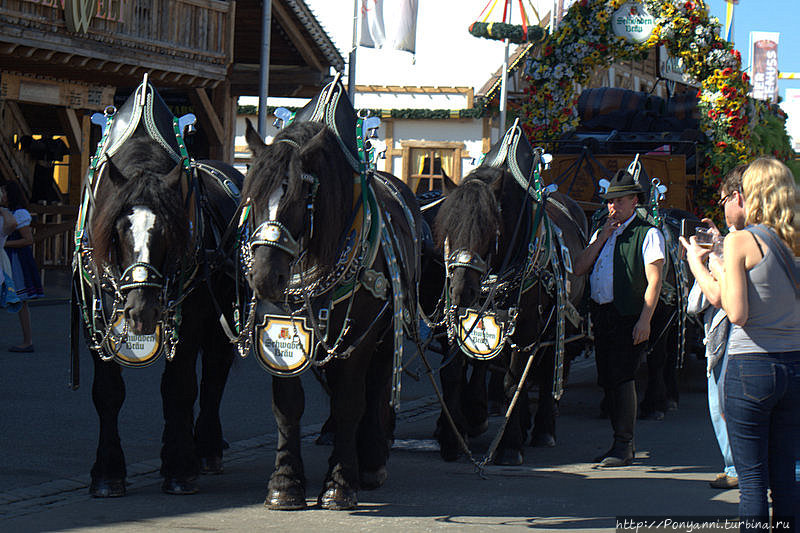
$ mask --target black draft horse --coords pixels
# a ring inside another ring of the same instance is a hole
[[[699,331],[695,322],[687,317],[685,312],[688,293],[694,280],[683,255],[679,241],[681,220],[686,219],[699,223],[698,217],[689,212],[675,208],[661,208],[659,212],[661,219],[660,229],[665,238],[667,258],[659,303],[652,319],[650,346],[647,353],[647,383],[644,396],[639,406],[640,418],[661,419],[666,411],[678,408],[679,399],[679,371],[682,367],[686,353],[695,349],[698,342]]]
[[[214,235],[222,235],[239,202],[218,178],[222,175],[240,188],[244,177],[232,167],[219,161],[200,161],[193,163],[195,182],[188,181],[182,162],[178,163],[140,126],[112,157],[108,158],[97,176],[88,238],[97,272],[108,271],[121,287],[124,271],[133,272],[132,289],[115,288],[130,334],[152,335],[168,302],[164,301],[162,289],[164,279],[173,280],[177,292],[168,296],[180,300],[181,317],[174,357],[166,362],[161,383],[164,420],[161,455],[162,491],[171,494],[191,494],[197,492],[197,473],[221,473],[223,443],[219,407],[234,352],[215,309],[232,311],[235,288],[230,273],[224,273],[218,252],[225,250],[234,258],[235,242],[220,245]],[[125,495],[126,466],[118,429],[118,416],[126,395],[120,365],[113,360],[105,360],[96,349],[90,349],[94,363],[93,401],[101,423],[96,459],[91,471],[90,494],[95,497],[115,497]],[[196,361],[199,350],[203,350],[199,413],[195,422],[193,410],[198,393]],[[138,280],[154,281],[161,275],[160,283],[134,283]],[[231,273],[235,267],[232,262],[227,268]]]
[[[289,292],[302,286],[315,302],[329,302],[331,287],[314,292],[313,287],[334,272],[342,254],[341,244],[350,231],[356,204],[358,176],[349,163],[334,133],[320,121],[297,122],[281,130],[267,146],[250,124],[245,135],[254,158],[246,177],[242,198],[252,206],[252,227],[274,220],[299,244],[297,256],[275,246],[252,246],[252,265],[246,277],[257,298],[283,305]],[[331,388],[331,410],[335,431],[333,448],[319,504],[326,509],[351,509],[357,505],[357,488],[378,488],[385,480],[390,436],[383,422],[388,404],[388,389],[393,368],[392,285],[383,297],[363,288],[363,278],[359,277],[361,285],[351,296],[350,304],[331,306],[327,327],[331,341],[342,333],[342,348],[323,366]],[[274,509],[304,509],[306,482],[301,454],[300,419],[304,409],[304,391],[299,377],[277,377],[273,377],[273,411],[279,430],[275,468],[269,480],[267,505]],[[418,211],[415,198],[402,182],[385,173],[371,173],[368,178],[383,220],[395,235],[395,255],[404,260],[401,265],[407,318],[415,321],[418,244]],[[380,245],[373,260],[364,257],[359,272],[372,271],[385,281],[391,279],[386,249]],[[329,356],[320,345],[313,360],[319,361]],[[376,212],[369,217],[377,224]],[[406,212],[414,219],[410,225]]]
[[[502,278],[510,269],[525,270],[531,242],[529,236],[531,231],[543,231],[544,221],[535,229],[536,214],[542,204],[532,200],[510,171],[503,167],[481,166],[471,172],[454,191],[449,192],[436,217],[434,230],[437,246],[453,254],[464,250],[471,260],[466,263],[487,264],[485,269],[467,267],[462,260],[448,266],[450,305],[456,308],[479,308],[482,285],[486,274],[495,274]],[[524,291],[519,302],[518,317],[515,330],[509,340],[520,348],[526,348],[548,336],[553,337],[555,319],[548,319],[555,302],[550,275],[541,275],[549,264],[545,261],[533,266],[532,283]],[[554,445],[556,407],[553,392],[555,361],[555,349],[547,348],[538,353],[536,366],[530,378],[539,385],[539,402],[531,438],[532,443]],[[566,195],[554,192],[545,206],[546,217],[562,232],[565,245],[573,259],[586,245],[586,217],[578,205]],[[523,459],[522,450],[530,424],[527,397],[523,396],[512,412],[495,459],[497,464],[520,464]],[[512,398],[529,354],[510,349],[507,345],[499,356],[506,369],[504,384],[507,403]],[[567,297],[576,308],[582,299],[586,280],[585,276],[575,276],[570,270],[566,274]],[[439,438],[444,459],[455,459],[457,441],[448,424],[441,423]],[[512,284],[503,302],[497,302],[498,307],[509,308],[515,304],[517,287]],[[555,241],[550,239],[549,249],[537,251],[537,257],[544,258],[561,251]],[[577,343],[566,345],[565,361],[573,357],[583,346]],[[462,368],[467,363],[460,352],[457,367]],[[513,237],[519,219],[523,222],[515,241]],[[502,266],[508,256],[507,272],[501,272]],[[456,383],[464,378],[457,375],[452,381]],[[468,427],[458,427],[459,431],[470,431]],[[447,387],[443,376],[443,388]]]

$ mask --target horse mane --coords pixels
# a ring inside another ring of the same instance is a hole
[[[437,215],[435,223],[435,235],[437,246],[442,247],[445,237],[449,236],[452,241],[471,250],[477,250],[494,241],[497,230],[509,240],[524,205],[524,192],[506,169],[481,166],[470,172],[458,187],[448,194]],[[499,204],[494,192],[499,188]]]
[[[323,268],[334,265],[337,261],[339,244],[352,210],[353,202],[353,180],[354,172],[345,158],[334,135],[322,122],[297,122],[289,125],[277,134],[272,143],[255,152],[241,196],[251,201],[257,221],[265,219],[268,200],[272,193],[287,179],[287,189],[278,208],[278,218],[289,209],[306,209],[306,194],[307,186],[301,178],[302,173],[311,174],[318,179],[319,184],[314,205],[314,233],[307,246],[308,254],[306,262],[315,264]],[[299,150],[292,143],[299,145]]]
[[[164,178],[177,164],[157,143],[138,130],[107,163],[105,171],[99,178],[96,200],[97,209],[92,218],[90,235],[96,262],[107,261],[114,245],[116,220],[132,211],[133,206],[144,206],[150,209],[169,231],[165,232],[165,248],[182,256],[189,246],[189,218],[180,192],[168,185]],[[124,177],[124,181],[115,180],[109,174],[112,163]]]

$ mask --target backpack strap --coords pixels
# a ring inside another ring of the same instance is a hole
[[[795,291],[796,298],[800,298],[800,266],[797,259],[786,245],[775,236],[774,232],[761,223],[757,225],[749,226],[745,229],[761,238],[766,243],[777,259],[787,276]]]

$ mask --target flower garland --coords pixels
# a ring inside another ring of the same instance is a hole
[[[641,0],[657,22],[650,39],[643,43],[633,43],[613,34],[610,24],[611,15],[629,0],[581,0],[572,5],[555,32],[544,41],[542,55],[527,66],[527,98],[522,111],[526,119],[525,130],[533,138],[555,139],[576,128],[578,123],[576,83],[585,84],[594,68],[610,66],[615,61],[644,59],[652,46],[665,45],[671,56],[677,58],[686,77],[701,81],[699,93],[700,127],[709,141],[699,148],[706,161],[702,176],[702,185],[696,195],[694,202],[710,215],[715,205],[713,198],[725,173],[738,163],[749,160],[753,153],[749,145],[751,107],[747,101],[748,77],[741,70],[741,56],[728,42],[719,37],[720,22],[710,15],[703,0]]]

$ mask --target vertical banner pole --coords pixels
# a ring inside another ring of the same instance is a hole
[[[358,5],[361,0],[354,0],[353,24],[352,41],[352,46],[348,60],[348,92],[352,103],[355,108],[356,78],[356,54],[358,42],[357,30],[358,26]]]
[[[504,52],[504,57],[501,74],[501,86],[499,110],[500,114],[499,133],[499,139],[504,134],[506,127],[507,103],[508,64],[509,58],[509,41],[507,38],[503,40],[505,45]],[[508,21],[511,22],[511,12],[512,6],[510,0],[506,0],[506,6],[508,10]],[[504,16],[506,11],[504,10]]]
[[[267,122],[267,104],[269,77],[270,60],[271,30],[271,20],[272,0],[263,0],[262,7],[262,24],[260,68],[259,95],[258,118],[258,128],[259,134],[263,139],[266,134]]]

